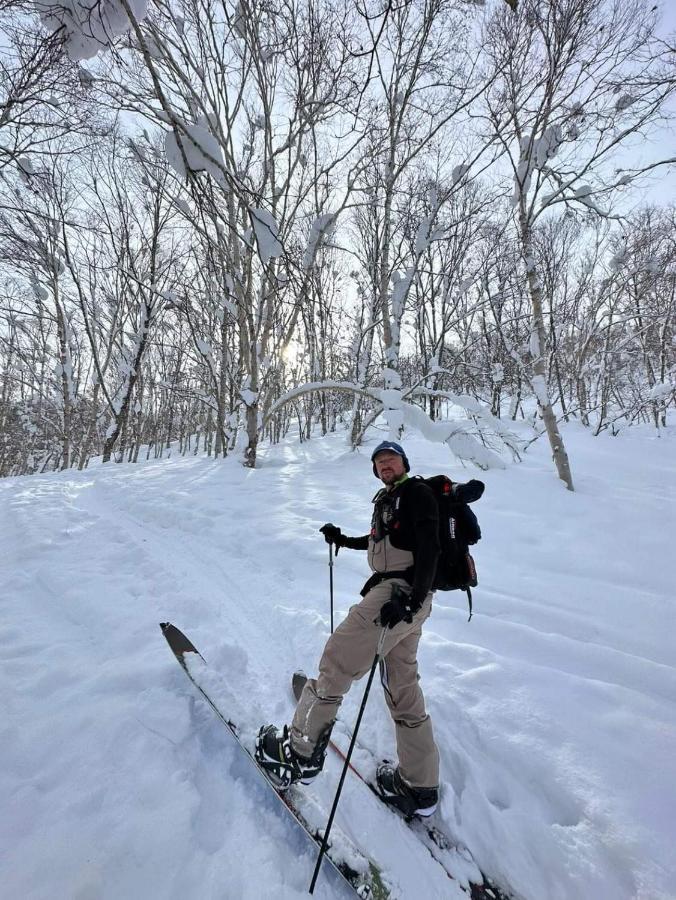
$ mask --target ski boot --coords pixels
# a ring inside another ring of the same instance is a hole
[[[319,741],[311,757],[307,758],[298,755],[292,747],[288,727],[284,726],[281,732],[273,725],[261,726],[256,740],[254,757],[258,764],[279,790],[286,790],[294,783],[309,784],[321,771],[325,760],[328,735]]]
[[[395,807],[407,818],[415,816],[427,817],[432,815],[437,808],[439,795],[438,788],[418,788],[410,786],[402,779],[398,768],[387,762],[378,765],[376,777],[379,792],[384,802]]]

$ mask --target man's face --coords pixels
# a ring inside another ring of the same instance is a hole
[[[379,477],[386,485],[390,485],[397,481],[401,476],[405,474],[405,467],[401,456],[394,452],[389,450],[382,450],[375,458],[374,463]]]

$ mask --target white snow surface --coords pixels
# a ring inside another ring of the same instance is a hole
[[[380,435],[355,454],[346,449],[344,434],[262,450],[259,470],[245,470],[237,459],[176,458],[0,481],[0,672],[4,710],[0,722],[0,880],[3,896],[25,900],[107,898],[299,898],[306,895],[314,861],[280,808],[172,658],[157,623],[171,620],[193,640],[209,663],[216,699],[250,740],[260,723],[288,721],[292,711],[288,679],[295,667],[313,673],[329,629],[327,546],[316,530],[329,519],[353,535],[367,532],[375,487],[369,456]],[[416,436],[402,438],[415,473],[484,478],[487,494],[475,507],[485,536],[474,552],[479,574],[474,617],[468,624],[463,594],[438,594],[419,651],[421,677],[441,754],[443,823],[494,881],[526,900],[663,900],[676,897],[673,845],[676,822],[675,514],[676,432],[635,431],[597,438],[570,426],[564,431],[578,491],[570,493],[556,480],[544,441],[534,444],[522,463],[484,474],[452,464],[447,448]],[[385,868],[396,898],[465,898],[400,821],[349,775],[335,825]],[[368,575],[365,554],[343,549],[335,561],[336,617],[340,621]],[[394,733],[377,681],[362,724],[362,740],[381,757],[394,757]],[[338,759],[331,754],[324,775],[304,791],[324,820],[339,776]],[[365,682],[353,688],[342,708],[341,720],[353,723]],[[341,897],[336,883],[323,873],[316,897]]]

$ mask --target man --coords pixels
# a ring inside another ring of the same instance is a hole
[[[431,815],[438,805],[439,757],[418,679],[417,650],[423,623],[430,616],[433,584],[439,551],[437,502],[430,488],[422,480],[409,478],[410,464],[400,444],[386,440],[376,447],[371,458],[374,473],[385,485],[374,498],[371,534],[349,538],[330,522],[320,529],[327,542],[337,546],[368,551],[368,561],[373,573],[361,591],[362,597],[328,640],[319,664],[319,676],[306,682],[291,724],[280,732],[272,725],[261,727],[256,746],[256,759],[282,787],[295,782],[308,783],[321,771],[330,734],[343,696],[371,667],[383,628],[387,628],[380,667],[386,701],[395,724],[399,765],[381,764],[376,775],[382,798],[407,814]]]

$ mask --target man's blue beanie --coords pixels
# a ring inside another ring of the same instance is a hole
[[[388,450],[395,453],[401,457],[405,468],[406,473],[410,471],[410,465],[404,449],[398,443],[391,441],[383,441],[377,445],[372,454],[371,459],[373,466],[373,471],[375,476],[378,477],[378,475],[375,464],[375,458],[377,454],[385,450]]]

